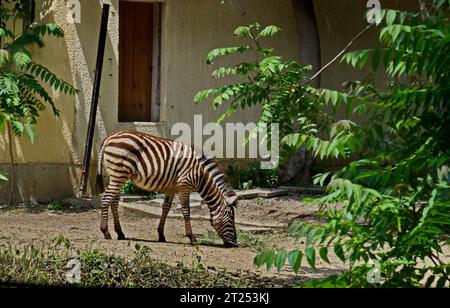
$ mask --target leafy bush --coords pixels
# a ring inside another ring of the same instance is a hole
[[[280,174],[279,173],[279,169],[261,169],[259,163],[256,163],[244,168],[237,168],[230,166],[227,171],[227,175],[231,182],[233,188],[242,190],[246,190],[253,189],[257,187],[262,188],[276,188],[279,183]]]
[[[132,181],[128,181],[121,190],[121,193],[131,195],[147,196],[149,200],[152,200],[156,198],[157,194],[158,193],[144,191],[135,186]]]
[[[319,225],[298,222],[291,225],[290,232],[298,238],[306,235],[306,250],[287,252],[267,252],[256,259],[258,265],[282,267],[286,259],[294,270],[298,270],[301,258],[305,256],[310,266],[315,267],[317,250],[324,261],[328,262],[328,254],[330,247],[338,257],[348,265],[348,271],[341,275],[331,277],[323,281],[309,283],[305,286],[396,287],[444,286],[449,284],[450,265],[441,260],[442,249],[450,232],[450,138],[449,86],[450,52],[449,1],[435,1],[428,17],[418,13],[410,13],[391,10],[383,11],[382,18],[384,25],[380,31],[381,48],[348,53],[343,60],[355,67],[363,68],[371,56],[373,71],[383,64],[389,79],[386,90],[380,90],[370,79],[348,83],[347,92],[321,90],[319,99],[330,103],[336,108],[344,107],[350,115],[358,115],[362,120],[360,124],[353,124],[339,134],[348,140],[332,139],[324,156],[340,152],[338,147],[352,149],[353,154],[359,149],[363,159],[351,163],[339,172],[333,174],[327,173],[317,176],[315,182],[327,186],[328,196],[310,201],[324,204],[319,218],[327,223]],[[302,144],[302,135],[291,138]]]
[[[206,60],[208,64],[213,64],[216,58],[236,54],[249,54],[258,56],[256,61],[239,63],[231,67],[221,67],[213,72],[213,78],[221,78],[233,76],[242,81],[211,89],[202,90],[194,97],[194,103],[199,103],[213,96],[211,104],[214,109],[228,102],[228,110],[220,117],[219,122],[232,115],[241,108],[248,108],[258,105],[262,107],[260,119],[257,125],[257,131],[267,126],[269,135],[271,134],[271,123],[279,124],[279,132],[282,139],[295,133],[303,135],[310,145],[321,146],[325,143],[315,136],[319,128],[327,129],[331,124],[331,118],[325,111],[325,102],[318,102],[316,98],[318,91],[307,84],[307,74],[311,71],[311,66],[303,66],[294,61],[284,61],[281,57],[274,54],[274,49],[262,47],[262,40],[277,35],[281,29],[275,26],[268,26],[263,28],[258,23],[249,26],[237,28],[234,35],[251,44],[236,47],[222,48],[215,49],[209,53]],[[299,148],[290,142],[282,142],[282,158],[286,158]]]
[[[200,92],[195,99],[196,103],[214,95],[213,108],[229,100],[230,107],[221,120],[239,109],[259,104],[263,107],[260,123],[280,123],[284,147],[295,150],[304,145],[318,158],[361,157],[338,172],[321,174],[314,179],[316,184],[327,185],[327,196],[309,201],[322,203],[320,218],[323,224],[293,223],[289,231],[297,238],[306,237],[306,248],[302,250],[284,251],[268,251],[256,256],[255,263],[259,266],[282,268],[287,261],[296,273],[304,256],[313,269],[319,256],[327,263],[330,248],[349,267],[345,273],[319,282],[309,283],[308,286],[362,287],[437,286],[442,287],[449,283],[450,266],[441,260],[442,249],[450,232],[450,138],[449,81],[450,61],[450,43],[449,0],[435,0],[428,14],[384,10],[378,21],[384,23],[380,33],[381,48],[351,52],[342,59],[354,67],[364,68],[371,58],[373,71],[382,64],[389,79],[383,91],[375,85],[372,74],[362,81],[348,82],[346,91],[317,90],[308,86],[310,82],[304,75],[309,69],[294,62],[285,62],[270,49],[262,49],[259,39],[278,33],[279,29],[271,25],[260,32],[259,25],[238,28],[235,33],[239,37],[251,38],[252,46],[216,49],[207,56],[210,63],[219,56],[256,50],[263,59],[253,63],[245,63],[215,71],[214,76],[236,75],[245,77],[246,81]],[[346,119],[334,120],[334,115],[326,112],[331,105],[333,111],[345,110],[348,119],[356,117],[361,120],[358,124]],[[323,139],[321,132],[329,132],[329,139]]]
[[[63,204],[60,202],[58,201],[54,201],[52,202],[48,205],[48,209],[52,211],[62,211],[63,209]]]
[[[136,195],[142,195],[144,192],[138,188],[130,181],[128,181],[121,190],[121,192],[125,194]]]

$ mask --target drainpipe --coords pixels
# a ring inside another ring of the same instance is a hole
[[[81,183],[81,192],[84,197],[86,193],[89,175],[89,171],[95,127],[95,123],[98,105],[103,64],[106,40],[108,22],[110,5],[109,3],[103,3],[103,4],[100,33],[98,47],[96,66],[95,77],[92,98],[90,115],[87,134],[83,165]]]

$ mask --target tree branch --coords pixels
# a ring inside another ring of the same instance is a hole
[[[323,67],[313,76],[311,78],[307,83],[308,84],[310,83],[318,77],[320,76],[323,71],[324,71],[340,58],[344,55],[353,44],[362,36],[366,33],[373,27],[374,27],[375,23],[369,25],[365,28],[353,38],[341,52],[327,64]]]

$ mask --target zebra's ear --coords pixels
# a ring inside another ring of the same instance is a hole
[[[238,197],[236,194],[235,196],[231,196],[227,197],[226,198],[225,200],[227,205],[230,206],[235,206],[238,199]]]

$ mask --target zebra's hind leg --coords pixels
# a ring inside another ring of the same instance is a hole
[[[100,229],[103,234],[104,234],[104,238],[108,240],[111,240],[112,238],[108,230],[108,215],[109,203],[108,199],[110,198],[105,198],[105,195],[102,196],[101,216],[101,222]]]
[[[111,239],[111,236],[108,230],[108,209],[110,205],[111,207],[114,223],[114,228],[118,236],[118,240],[124,240],[125,238],[121,228],[119,219],[118,210],[118,206],[120,191],[126,181],[125,179],[111,179],[110,183],[104,193],[102,197],[102,216],[101,225],[100,229],[104,235],[105,239]]]
[[[192,245],[193,244],[197,242],[196,238],[193,234],[191,226],[190,217],[189,193],[180,193],[179,196],[182,208],[182,212],[184,219],[186,234],[186,235],[190,240]]]
[[[166,240],[164,234],[164,229],[166,220],[172,204],[174,197],[174,193],[166,193],[164,203],[162,207],[162,216],[161,216],[158,228],[159,242],[166,242]]]
[[[114,226],[115,231],[118,237],[118,240],[126,240],[126,238],[122,230],[120,223],[120,221],[118,211],[119,197],[118,195],[112,203],[111,206],[113,216]]]

